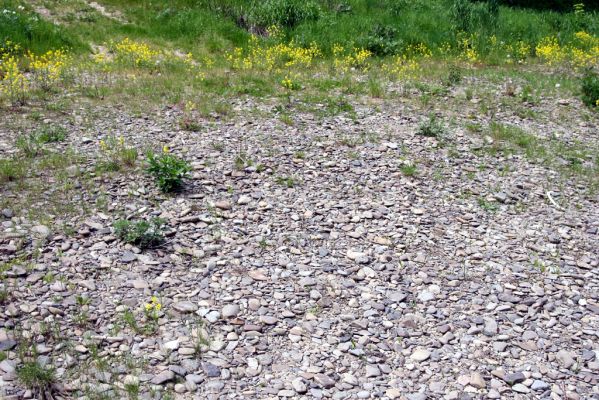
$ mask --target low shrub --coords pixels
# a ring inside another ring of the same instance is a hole
[[[127,220],[118,220],[113,225],[116,236],[123,241],[138,246],[141,250],[161,243],[164,239],[162,229],[164,225],[164,220],[157,218],[153,218],[148,221],[144,220],[134,222]]]

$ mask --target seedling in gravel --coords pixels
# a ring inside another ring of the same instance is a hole
[[[407,163],[400,166],[400,171],[406,176],[411,177],[416,175],[417,173],[417,168],[415,164],[409,163]]]
[[[253,165],[253,162],[247,153],[240,151],[236,156],[234,160],[234,165],[236,170],[242,170]]]
[[[294,158],[298,159],[302,159],[302,160],[306,158],[306,155],[304,151],[298,151],[294,153]]]
[[[440,138],[445,132],[445,127],[437,118],[434,114],[431,114],[428,120],[424,122],[420,125],[417,133],[422,136]]]
[[[296,179],[294,177],[288,176],[280,176],[276,177],[276,182],[281,185],[288,187],[286,188],[291,188],[295,187],[298,183]]]
[[[196,357],[200,358],[205,349],[209,348],[210,344],[210,340],[207,332],[204,327],[205,326],[204,321],[200,318],[194,318],[193,320],[188,322],[191,326],[191,335],[194,339],[194,349]]]
[[[8,356],[5,351],[0,351],[0,362],[1,362],[7,359],[8,357]]]
[[[493,212],[497,211],[499,207],[496,203],[488,201],[484,198],[480,197],[478,200],[478,203],[481,208],[488,212]]]
[[[140,331],[135,315],[132,311],[127,309],[123,311],[121,318],[124,324],[134,331],[136,333]]]
[[[144,220],[137,221],[121,220],[116,221],[113,226],[116,236],[125,242],[135,245],[142,249],[148,248],[160,244],[164,239],[162,229],[165,223],[161,218],[153,218],[148,221]]]
[[[170,152],[167,146],[164,146],[162,153],[156,155],[153,151],[149,151],[146,156],[147,166],[146,171],[153,176],[156,183],[160,190],[164,192],[172,192],[180,189],[183,185],[184,179],[189,177],[189,173],[192,171],[190,164],[185,160],[178,157]]]

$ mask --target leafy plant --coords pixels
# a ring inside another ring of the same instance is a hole
[[[146,171],[153,176],[159,188],[164,192],[171,192],[181,188],[183,184],[183,180],[189,176],[189,172],[191,172],[191,165],[185,160],[180,158],[169,152],[167,147],[165,147],[162,153],[158,155],[151,151],[148,152],[146,157],[147,165]]]
[[[590,107],[599,107],[599,74],[593,71],[589,70],[585,74],[582,79],[582,84],[581,88],[582,92],[582,99],[585,104]]]
[[[445,131],[444,125],[440,122],[439,122],[434,114],[431,114],[428,120],[424,122],[419,126],[418,133],[419,135],[429,137],[433,137],[437,138],[443,135]]]
[[[38,130],[37,135],[38,138],[41,143],[50,143],[61,142],[66,139],[66,129],[60,126],[56,125],[45,125]]]
[[[116,236],[123,241],[137,246],[142,249],[161,243],[164,239],[162,229],[165,223],[161,218],[153,218],[148,221],[144,220],[134,222],[127,220],[118,220],[113,225]]]

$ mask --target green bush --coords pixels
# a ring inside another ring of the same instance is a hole
[[[118,220],[113,225],[116,236],[123,241],[138,246],[141,250],[161,243],[164,239],[162,228],[165,221],[159,218],[154,218],[148,221],[143,220],[135,222],[127,220]]]
[[[599,74],[592,71],[588,71],[582,79],[582,99],[585,104],[590,107],[599,107]]]
[[[181,188],[183,184],[183,180],[188,177],[191,170],[191,167],[187,161],[165,151],[158,155],[151,151],[147,152],[147,167],[146,171],[153,176],[159,188],[164,192],[171,192]]]

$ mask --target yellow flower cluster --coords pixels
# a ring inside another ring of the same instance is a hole
[[[405,53],[408,57],[412,58],[417,57],[428,59],[432,57],[432,52],[424,43],[420,43],[415,45],[412,44],[408,46]]]
[[[538,43],[535,49],[536,55],[546,62],[550,65],[555,64],[561,62],[565,59],[566,55],[562,48],[558,42],[556,37],[545,37]]]
[[[32,71],[32,78],[42,90],[49,90],[63,75],[69,64],[70,59],[67,53],[63,50],[57,49],[59,50],[51,50],[39,56],[37,56],[30,52],[29,51],[26,57],[31,73]]]
[[[238,47],[234,49],[232,53],[227,54],[226,58],[232,68],[235,69],[246,70],[255,68],[270,71],[280,71],[286,68],[297,67],[307,67],[311,66],[314,60],[322,55],[319,48],[313,43],[307,48],[299,46],[293,41],[286,43],[279,43],[272,45],[264,45],[260,43],[257,37],[252,36],[249,44],[247,50]]]
[[[574,40],[571,45],[565,46],[560,45],[556,37],[546,37],[541,40],[535,49],[537,56],[550,65],[554,65],[562,63],[567,63],[576,68],[584,68],[599,65],[599,38],[582,31],[581,31],[574,34]]]
[[[162,306],[159,300],[156,296],[152,296],[150,302],[145,304],[145,309],[146,313],[152,313],[157,312],[161,310]]]
[[[479,59],[479,55],[475,44],[476,36],[474,35],[467,36],[463,33],[458,36],[458,47],[460,50],[460,58],[468,62],[472,63],[476,63]]]
[[[276,40],[280,40],[284,38],[284,34],[283,30],[279,27],[275,25],[272,25],[267,28],[267,33],[268,37]]]
[[[332,49],[334,61],[333,59],[335,69],[344,73],[352,69],[358,69],[366,72],[370,67],[370,63],[369,61],[372,55],[371,51],[361,48],[354,48],[350,50],[346,50],[342,45],[335,44]]]
[[[12,102],[24,103],[25,102],[29,87],[28,81],[23,73],[19,68],[18,63],[13,55],[0,59],[0,94],[4,95]]]
[[[201,80],[205,80],[205,74],[202,69],[200,64],[193,58],[193,53],[187,53],[183,59],[187,71],[190,75],[196,79]]]
[[[9,41],[6,41],[0,48],[0,95],[7,97],[12,102],[24,103],[29,89],[29,83],[26,77],[19,67],[19,65],[15,54],[20,51],[20,46]]]
[[[300,84],[299,84],[296,79],[298,78],[293,78],[288,75],[286,75],[284,79],[281,80],[281,84],[283,88],[290,91],[293,90],[297,90],[301,88]]]
[[[102,72],[107,73],[109,73],[112,69],[112,63],[110,58],[104,53],[97,53],[92,55],[92,59],[94,63],[95,63],[101,67]]]
[[[383,71],[390,75],[392,77],[396,79],[403,80],[408,80],[416,78],[419,73],[421,69],[420,65],[416,59],[407,57],[406,55],[398,55],[393,58],[391,63],[387,63],[383,64]]]
[[[152,49],[145,43],[133,41],[128,38],[124,38],[121,42],[111,44],[111,47],[115,54],[116,60],[121,62],[134,64],[137,67],[149,67],[154,66],[159,62],[160,52]]]

